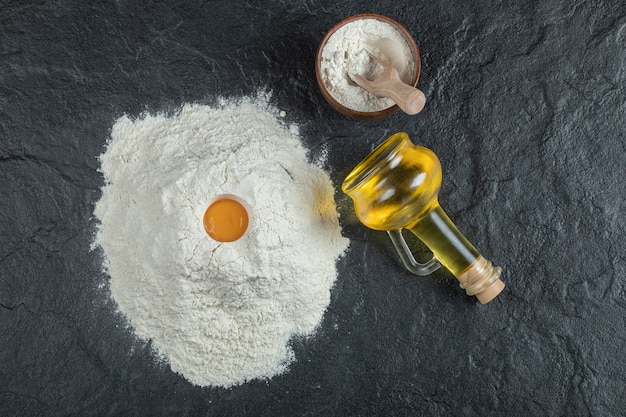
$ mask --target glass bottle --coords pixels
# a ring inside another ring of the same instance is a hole
[[[468,295],[475,295],[482,304],[489,302],[503,290],[505,284],[500,280],[501,268],[493,266],[491,262],[483,257],[469,241],[460,233],[439,204],[438,197],[442,179],[441,165],[437,157],[431,150],[413,144],[406,133],[400,132],[390,137],[374,149],[344,180],[342,190],[352,198],[357,216],[364,225],[375,230],[387,231],[406,268],[416,275],[427,275],[438,269],[442,265],[456,277]],[[433,253],[433,258],[422,265],[416,261],[402,234],[402,229],[407,229],[418,237]]]

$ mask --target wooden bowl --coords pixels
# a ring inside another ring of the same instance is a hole
[[[344,115],[357,120],[370,120],[379,119],[387,116],[398,110],[398,106],[394,104],[390,107],[381,110],[370,112],[366,112],[355,110],[345,106],[336,100],[329,91],[324,82],[321,72],[322,53],[328,41],[337,30],[348,23],[361,19],[377,19],[393,26],[406,41],[413,57],[415,70],[412,78],[411,85],[416,86],[419,78],[421,65],[418,45],[408,30],[398,22],[386,16],[370,13],[364,13],[351,16],[342,20],[333,26],[326,34],[322,40],[317,50],[315,63],[316,69],[316,77],[318,85],[323,96],[332,107]]]

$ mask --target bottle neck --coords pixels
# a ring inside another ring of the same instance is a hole
[[[416,224],[408,229],[426,244],[440,262],[445,267],[458,278],[464,272],[476,261],[480,254],[474,247],[459,231],[438,203],[436,203],[431,211],[419,220]]]
[[[436,259],[456,277],[468,295],[475,295],[482,304],[488,303],[502,291],[504,284],[500,279],[502,268],[493,266],[492,262],[484,258],[474,247],[459,231],[437,202],[434,209],[409,229],[421,240],[426,244],[433,253]]]

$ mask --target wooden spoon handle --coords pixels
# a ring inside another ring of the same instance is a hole
[[[384,86],[379,86],[376,90],[376,95],[383,96],[392,99],[406,114],[413,115],[419,113],[424,108],[426,100],[424,93],[416,88],[406,84],[399,80],[390,82]]]

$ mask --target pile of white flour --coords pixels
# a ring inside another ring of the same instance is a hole
[[[124,116],[115,123],[106,151],[99,159],[106,184],[94,211],[100,224],[95,243],[103,249],[113,297],[141,339],[152,339],[160,355],[168,360],[171,368],[195,384],[227,387],[258,378],[267,378],[284,372],[294,357],[288,343],[291,337],[311,335],[319,323],[330,301],[330,291],[336,277],[336,261],[347,248],[348,240],[342,237],[334,202],[334,189],[329,177],[321,168],[308,162],[306,151],[300,143],[296,126],[284,127],[266,98],[223,101],[216,107],[186,105],[175,116],[149,115],[136,120]],[[238,195],[252,207],[252,222],[245,236],[233,243],[219,243],[209,238],[203,229],[202,218],[210,198],[223,192]]]
[[[406,83],[411,83],[415,70],[415,63],[409,46],[399,31],[390,24],[375,18],[353,20],[340,27],[328,40],[321,53],[321,74],[324,83],[333,97],[344,106],[356,111],[369,112],[379,111],[390,107],[395,104],[392,100],[385,98],[378,98],[354,83],[350,78],[350,74],[360,74],[369,79],[375,79],[382,69],[369,58],[368,51],[388,62],[398,70],[401,79]]]

